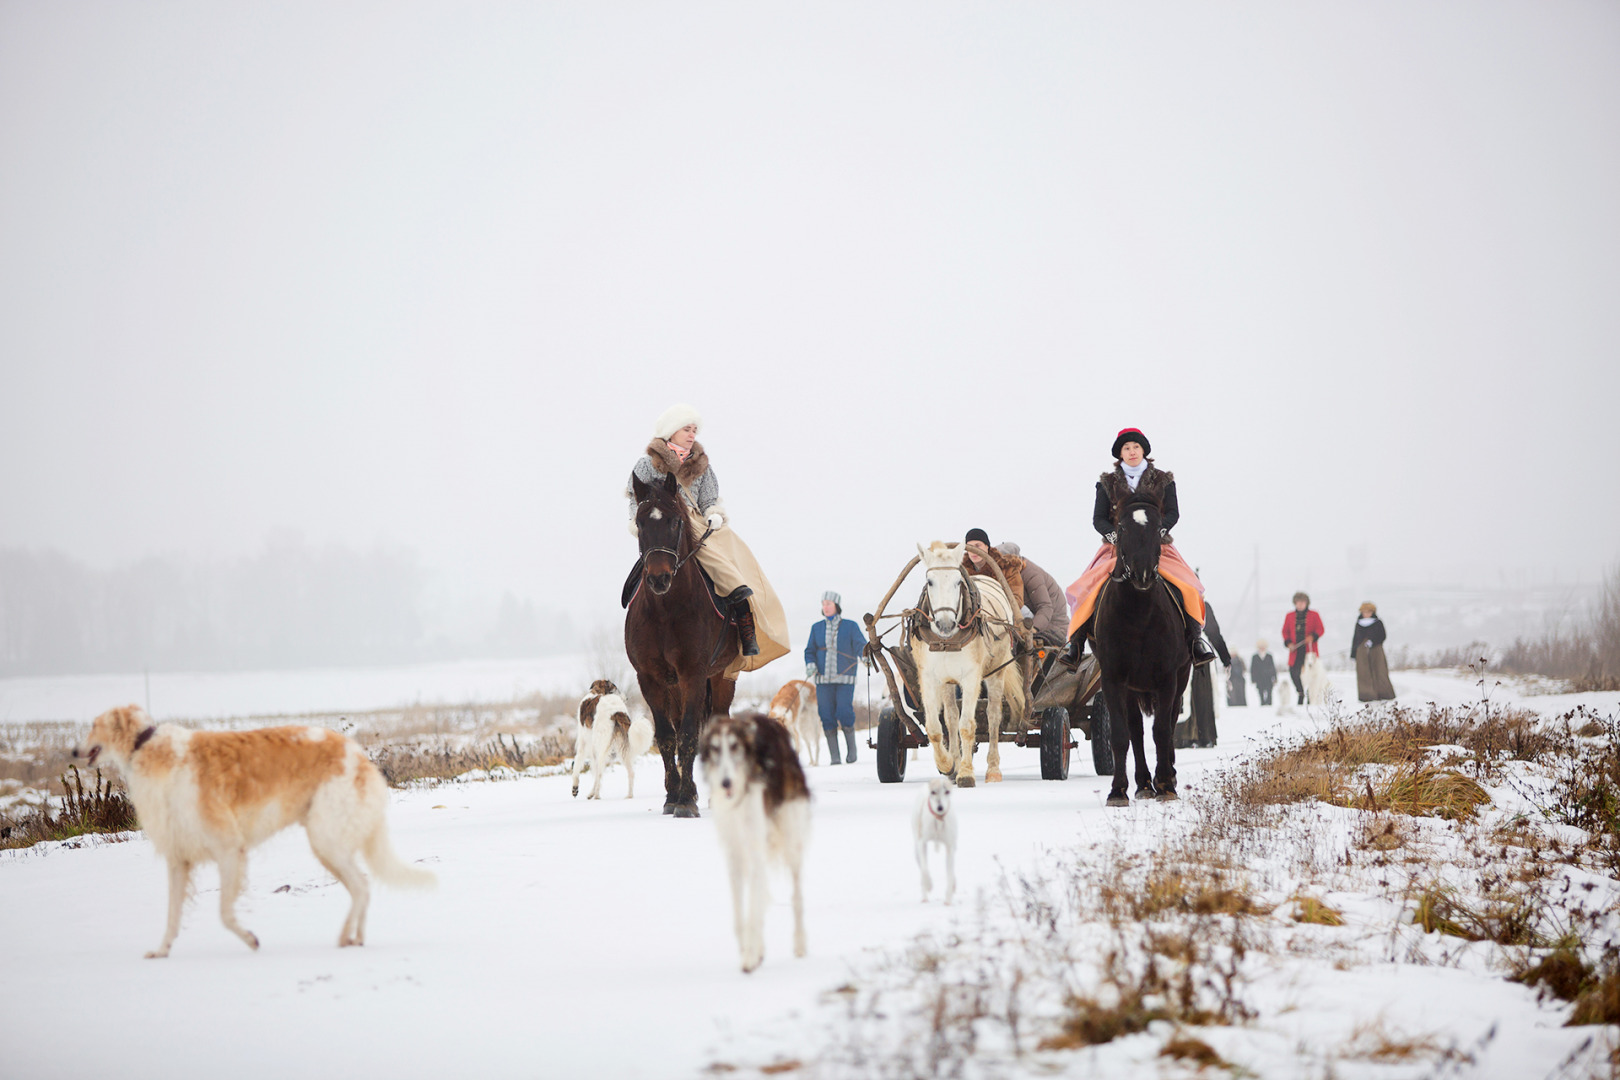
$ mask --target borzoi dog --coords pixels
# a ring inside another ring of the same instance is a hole
[[[586,799],[599,799],[603,777],[615,754],[624,763],[628,779],[626,799],[633,797],[635,761],[647,752],[654,740],[653,722],[643,715],[631,721],[625,702],[612,681],[599,678],[579,704],[575,754],[572,772],[573,781],[572,794],[578,797],[581,773],[588,767],[594,772],[594,785]]]
[[[763,921],[768,898],[766,871],[770,858],[785,866],[792,877],[795,957],[806,953],[801,874],[809,826],[809,795],[801,765],[786,727],[761,713],[750,718],[716,717],[710,721],[702,743],[702,760],[714,818],[728,866],[733,901],[734,923],[744,973],[757,969],[764,956]]]
[[[815,685],[807,680],[792,680],[782,686],[770,702],[767,715],[786,726],[797,751],[807,754],[812,766],[819,766],[822,741]]]
[[[1330,703],[1331,683],[1326,670],[1317,654],[1308,652],[1301,673],[1301,679],[1305,688],[1307,705],[1322,705]]]
[[[944,849],[946,877],[945,904],[951,904],[956,887],[954,868],[957,834],[957,821],[952,809],[951,782],[943,777],[931,778],[913,814],[913,826],[915,853],[921,877],[922,901],[927,903],[932,886],[928,865],[928,846],[935,843]]]
[[[141,825],[156,851],[167,858],[169,873],[168,919],[163,941],[147,958],[166,957],[177,934],[193,866],[216,861],[221,882],[220,915],[222,923],[254,950],[260,946],[256,936],[237,922],[234,907],[244,884],[248,851],[295,822],[304,825],[315,858],[350,892],[351,906],[340,933],[338,946],[363,945],[370,889],[355,857],[360,853],[379,880],[394,886],[429,887],[437,881],[432,873],[405,864],[390,845],[386,822],[388,785],[358,744],[333,731],[317,727],[288,726],[237,732],[193,731],[169,724],[155,725],[137,705],[106,711],[94,721],[87,742],[88,763],[94,765],[102,753],[124,776]]]

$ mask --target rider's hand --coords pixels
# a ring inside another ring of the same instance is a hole
[[[719,530],[725,523],[725,517],[718,509],[714,509],[708,512],[706,520],[710,529]]]
[[[1104,541],[1109,544],[1117,544],[1117,532],[1112,531],[1103,535]]]
[[[1161,541],[1167,540],[1169,536],[1169,532],[1167,528],[1160,527],[1159,533]]]

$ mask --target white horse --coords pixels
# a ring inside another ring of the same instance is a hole
[[[1017,615],[1010,597],[993,576],[975,576],[970,585],[962,565],[966,545],[936,541],[927,548],[917,545],[926,577],[927,620],[918,619],[911,634],[910,651],[917,671],[925,723],[939,773],[954,776],[958,787],[973,787],[977,705],[982,689],[988,695],[989,741],[986,782],[1001,781],[999,745],[1004,707],[1021,715],[1025,708],[1025,690],[1019,664],[1013,663],[1015,639],[1012,625]],[[961,704],[957,702],[956,688],[961,689]]]

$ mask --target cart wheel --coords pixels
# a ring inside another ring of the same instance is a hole
[[[1064,780],[1068,777],[1070,750],[1070,734],[1067,710],[1059,705],[1043,710],[1040,715],[1041,727],[1041,766],[1042,778],[1046,780]]]
[[[901,742],[901,724],[891,704],[881,710],[878,721],[876,757],[878,778],[884,783],[897,783],[903,781],[907,760],[905,749]]]
[[[1112,722],[1103,694],[1099,692],[1094,697],[1091,706],[1091,728],[1090,739],[1093,764],[1098,776],[1112,777],[1114,772],[1114,758],[1111,737]]]

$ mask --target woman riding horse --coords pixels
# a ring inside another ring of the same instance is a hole
[[[1163,541],[1158,568],[1160,576],[1173,586],[1171,591],[1183,613],[1188,645],[1195,665],[1208,664],[1216,654],[1203,636],[1203,588],[1195,572],[1174,547],[1168,532],[1180,520],[1174,474],[1159,470],[1148,456],[1151,448],[1148,438],[1136,427],[1120,430],[1113,444],[1114,468],[1101,476],[1096,486],[1093,525],[1105,541],[1084,573],[1065,591],[1073,609],[1069,625],[1070,641],[1063,660],[1072,666],[1077,663],[1087,639],[1092,636],[1094,611],[1099,591],[1116,567],[1115,532],[1121,508],[1132,496],[1150,498],[1160,506]]]
[[[738,630],[741,646],[740,671],[752,671],[789,652],[786,613],[751,551],[730,526],[719,492],[718,482],[705,451],[696,439],[702,420],[690,405],[676,404],[664,412],[655,423],[654,436],[633,468],[633,476],[650,485],[663,483],[667,475],[676,476],[694,542],[709,533],[694,557],[713,583]],[[630,532],[636,536],[636,501],[628,484],[625,493],[630,502]]]

